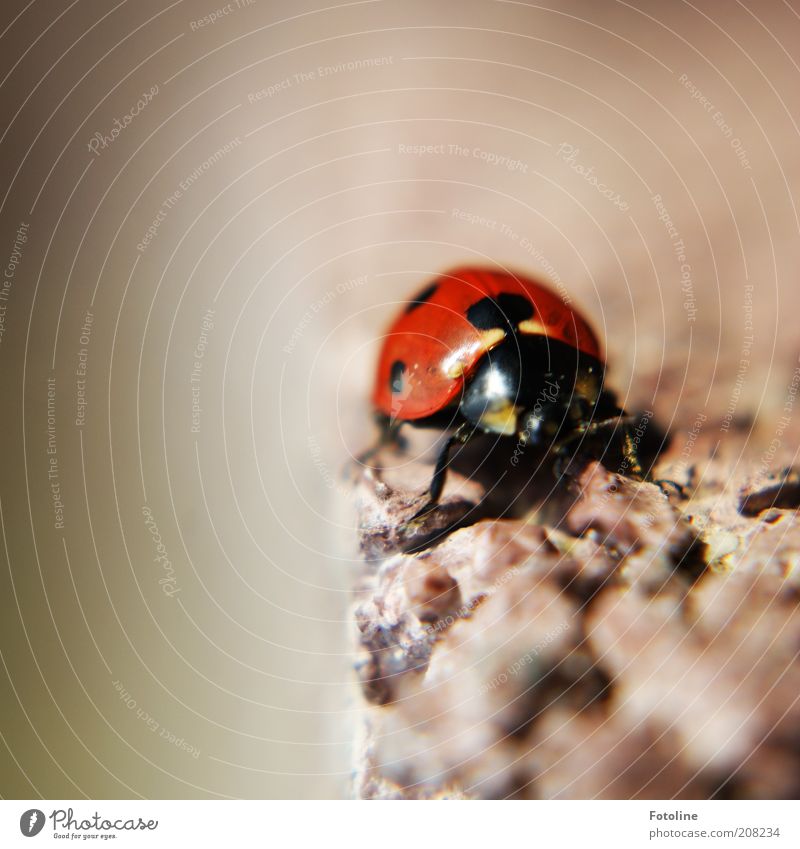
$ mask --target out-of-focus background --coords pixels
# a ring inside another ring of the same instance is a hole
[[[654,409],[661,423],[686,432],[699,413],[749,427],[767,450],[777,433],[798,356],[800,5],[796,2],[564,2],[369,0],[345,2],[6,0],[0,23],[0,264],[0,533],[0,790],[4,797],[347,797],[358,709],[352,698],[349,593],[357,571],[352,506],[340,476],[346,459],[373,439],[367,402],[376,346],[392,310],[430,275],[462,262],[496,263],[550,279],[587,313],[606,342],[610,381],[628,406]]]

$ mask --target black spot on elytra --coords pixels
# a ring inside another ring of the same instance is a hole
[[[399,394],[403,392],[404,386],[404,378],[406,370],[406,364],[401,360],[397,360],[393,362],[390,371],[390,389],[393,394]]]
[[[438,287],[438,283],[433,283],[420,292],[407,306],[405,310],[405,314],[409,314],[426,302],[433,296]]]
[[[533,304],[523,296],[514,294],[501,294],[495,299],[486,296],[467,310],[467,319],[477,330],[489,330],[495,328],[501,328],[507,331],[513,332],[520,322],[530,319],[534,315],[535,311]]]

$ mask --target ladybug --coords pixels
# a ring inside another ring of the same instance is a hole
[[[361,458],[363,462],[383,444],[399,442],[398,430],[404,425],[454,428],[438,455],[426,505],[412,518],[420,518],[436,506],[443,490],[450,450],[480,433],[515,438],[521,447],[537,447],[562,458],[579,438],[603,429],[621,427],[625,462],[629,476],[644,479],[625,413],[603,387],[605,363],[598,338],[584,318],[544,284],[514,273],[466,266],[437,277],[409,301],[387,330],[379,357],[372,399],[382,434],[377,446]]]

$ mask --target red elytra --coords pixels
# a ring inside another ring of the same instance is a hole
[[[496,301],[503,296],[521,296],[532,306],[532,314],[522,332],[545,336],[572,346],[602,362],[600,343],[586,321],[546,285],[517,274],[465,267],[439,276],[413,299],[387,330],[380,356],[373,395],[373,404],[378,411],[394,420],[419,420],[445,409],[461,392],[466,381],[485,352],[499,345],[507,337],[496,330],[488,334],[475,326],[467,317],[470,308],[487,298]],[[404,365],[403,385],[398,387],[393,371],[398,362]]]

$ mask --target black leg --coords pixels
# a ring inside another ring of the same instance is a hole
[[[438,503],[442,493],[446,479],[450,451],[455,444],[465,444],[474,433],[474,425],[465,422],[457,428],[444,444],[438,456],[429,488],[429,497],[427,503],[408,521],[412,522],[425,515],[435,508]]]
[[[623,456],[627,466],[627,475],[639,481],[647,480],[649,476],[643,470],[638,457],[638,448],[630,427],[626,425],[624,428],[623,441]]]
[[[633,417],[621,416],[619,417],[593,422],[568,437],[558,445],[558,449],[586,433],[593,433],[606,428],[622,424],[623,432],[622,452],[625,463],[625,469],[618,470],[623,474],[635,480],[653,483],[658,486],[665,495],[669,496],[669,487],[682,498],[686,496],[684,487],[673,481],[665,479],[654,479],[649,471],[643,469],[638,453],[638,445],[634,437],[631,427],[635,420]],[[563,454],[558,458],[561,462],[559,473],[563,467]]]
[[[553,448],[557,453],[562,451],[562,449],[571,443],[587,435],[595,434],[599,431],[620,426],[634,421],[631,417],[619,416],[613,416],[613,417],[601,420],[595,420],[579,426],[566,436],[555,444]]]
[[[628,416],[620,411],[619,415],[600,420],[596,420],[580,425],[572,432],[555,444],[554,451],[558,458],[557,478],[562,475],[566,464],[567,456],[565,448],[572,443],[588,435],[592,435],[604,430],[622,428],[622,451],[625,468],[618,471],[636,480],[648,480],[649,476],[643,471],[638,455],[637,444],[633,436],[631,426],[636,421],[634,417]]]
[[[355,457],[353,462],[357,465],[368,465],[370,460],[383,448],[387,446],[394,445],[402,446],[405,440],[399,433],[400,429],[405,422],[396,420],[390,420],[383,416],[377,418],[377,423],[380,429],[380,433],[378,439],[375,444],[365,451]]]

